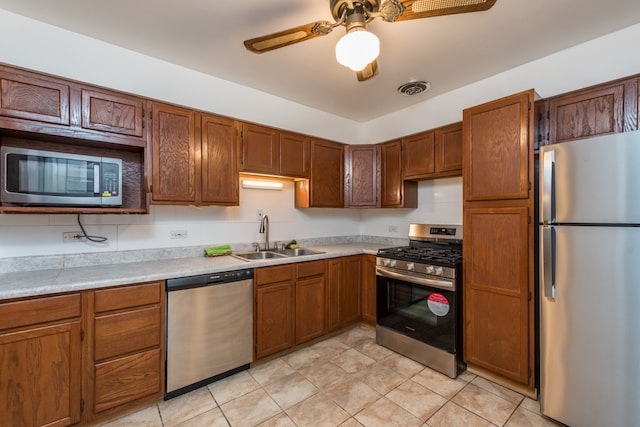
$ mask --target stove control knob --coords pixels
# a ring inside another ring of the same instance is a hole
[[[433,274],[434,272],[434,267],[430,265],[429,264],[426,268],[426,273],[429,274]]]
[[[413,263],[407,263],[407,270],[412,271],[416,270],[415,269],[415,264]]]
[[[443,273],[443,268],[441,267],[436,267],[435,270],[435,274],[441,276]]]
[[[396,260],[391,260],[389,264],[390,267],[395,268],[397,264]]]

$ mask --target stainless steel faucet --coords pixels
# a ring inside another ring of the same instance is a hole
[[[259,229],[259,233],[265,233],[265,245],[264,249],[267,250],[269,249],[269,220],[267,215],[263,215],[261,222],[260,228]]]

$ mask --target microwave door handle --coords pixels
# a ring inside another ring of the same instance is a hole
[[[101,178],[100,173],[100,164],[96,163],[93,165],[94,171],[94,194],[100,194],[101,192],[101,187],[100,182]]]
[[[543,167],[541,193],[540,197],[541,203],[541,221],[544,225],[555,221],[555,158],[555,150],[544,151],[543,158]]]

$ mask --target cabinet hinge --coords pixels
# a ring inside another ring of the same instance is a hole
[[[80,402],[80,411],[82,414],[84,410],[84,406],[85,404],[84,399],[81,399]]]
[[[528,224],[531,224],[531,216],[528,216]]]
[[[529,100],[528,102],[528,110],[531,110],[532,106],[532,104]]]
[[[528,190],[531,190],[531,186],[532,188],[531,183],[529,180],[528,185]]]
[[[528,299],[530,302],[532,298],[532,294],[529,290],[528,295]]]
[[[83,329],[81,329],[80,332],[80,340],[83,341],[84,341],[84,339],[85,333]]]
[[[149,113],[149,119],[152,120],[153,120],[152,113],[153,110],[152,109]]]
[[[145,110],[143,105],[142,110],[142,127],[144,130],[145,126]]]

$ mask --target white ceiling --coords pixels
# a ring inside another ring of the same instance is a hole
[[[358,83],[354,73],[336,62],[333,48],[345,30],[340,26],[330,34],[260,55],[245,51],[242,41],[320,20],[332,20],[328,0],[6,0],[0,0],[0,8],[246,86],[355,121],[366,122],[536,59],[640,22],[640,0],[500,0],[488,11],[389,23],[376,19],[368,26],[381,40],[378,77]],[[412,80],[429,80],[433,87],[426,93],[411,98],[396,92],[399,85]]]

